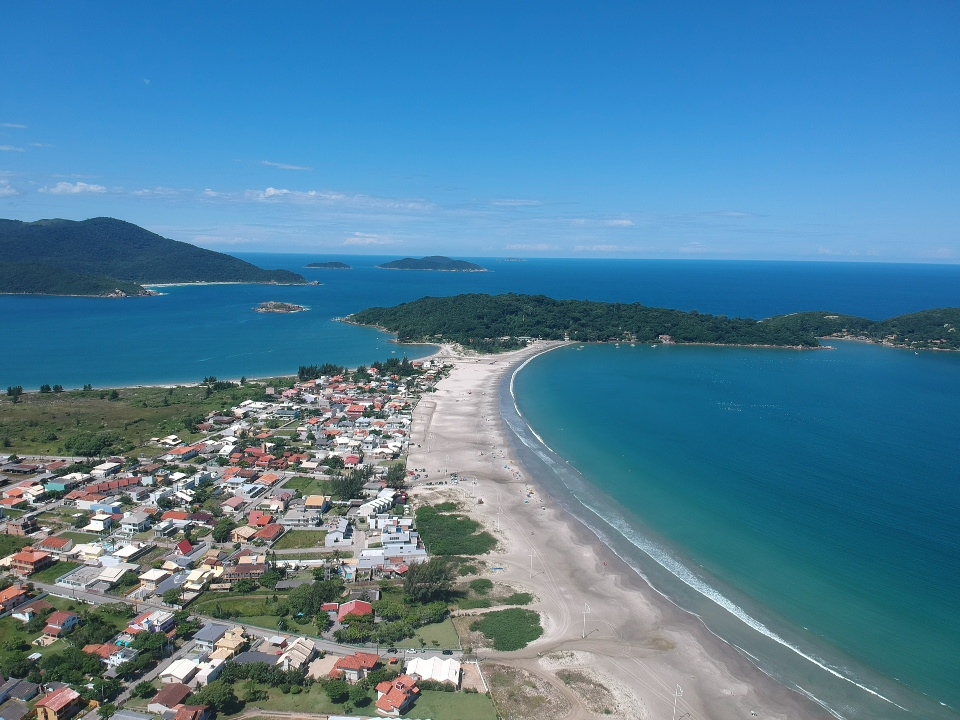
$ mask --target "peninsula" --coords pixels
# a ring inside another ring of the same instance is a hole
[[[312,269],[350,270],[352,267],[346,263],[335,261],[331,261],[329,262],[321,262],[309,263],[304,267]]]
[[[260,304],[254,311],[261,313],[288,314],[306,311],[306,307],[299,305],[276,301],[268,301]]]
[[[820,338],[853,339],[912,349],[960,350],[960,308],[930,310],[881,321],[823,312],[800,313],[760,320],[746,319],[627,304],[552,299],[544,296],[508,294],[501,295],[469,294],[440,298],[427,297],[390,308],[370,308],[347,317],[348,322],[377,327],[397,334],[399,342],[446,342],[483,352],[502,352],[525,346],[533,338],[587,342],[621,342],[736,345],[811,348],[820,347]]]
[[[430,256],[419,259],[405,258],[376,266],[381,269],[402,270],[416,270],[450,272],[487,272],[486,268],[473,263],[461,260],[456,260],[443,256]]]
[[[111,218],[103,217],[79,221],[56,219],[28,222],[0,219],[0,287],[3,293],[116,297],[155,295],[143,286],[150,284],[216,283],[307,284],[304,276],[285,270],[265,270],[235,257],[160,236],[134,224]]]

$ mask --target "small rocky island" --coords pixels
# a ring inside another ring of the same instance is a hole
[[[269,301],[261,304],[254,310],[259,313],[265,313],[288,314],[306,311],[307,308],[299,305],[275,301]]]
[[[385,263],[377,266],[381,269],[400,270],[411,270],[451,272],[487,272],[486,268],[476,264],[443,256],[430,256],[419,259],[406,258]]]
[[[336,261],[331,261],[329,262],[321,262],[309,263],[304,267],[311,269],[321,269],[344,270],[349,270],[353,268],[350,265]]]

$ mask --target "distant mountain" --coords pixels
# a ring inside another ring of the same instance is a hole
[[[306,279],[299,274],[284,270],[266,270],[234,257],[163,237],[128,222],[103,217],[80,221],[55,219],[26,222],[0,219],[0,292],[67,295],[107,295],[118,289],[125,294],[146,294],[142,285],[149,284],[219,282],[241,282],[271,284],[306,284]]]
[[[460,260],[456,260],[443,256],[430,256],[419,259],[409,258],[388,262],[377,266],[382,269],[409,270],[420,270],[454,272],[486,272],[486,269],[476,264]]]
[[[349,265],[341,262],[333,261],[328,262],[317,262],[308,264],[304,267],[312,269],[325,269],[348,270],[353,268]]]

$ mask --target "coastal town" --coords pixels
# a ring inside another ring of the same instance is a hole
[[[408,592],[411,578],[432,562],[404,488],[430,479],[407,467],[413,407],[450,369],[441,362],[425,360],[362,369],[362,375],[317,375],[284,389],[264,387],[264,401],[243,400],[227,413],[212,413],[196,426],[197,438],[152,437],[138,457],[74,458],[1,458],[2,492],[0,625],[2,629],[0,718],[62,720],[85,715],[133,720],[199,720],[236,714],[243,707],[340,715],[400,717],[419,705],[434,717],[458,717],[458,706],[479,717],[496,717],[480,666],[463,648],[450,619],[450,608],[422,577],[417,593]],[[444,575],[437,587],[450,587]]]

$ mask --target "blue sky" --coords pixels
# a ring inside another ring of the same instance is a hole
[[[402,3],[208,4],[3,2],[0,48],[0,218],[116,216],[180,240],[220,250],[408,255],[785,259],[960,262],[960,4],[949,2],[648,3]]]

